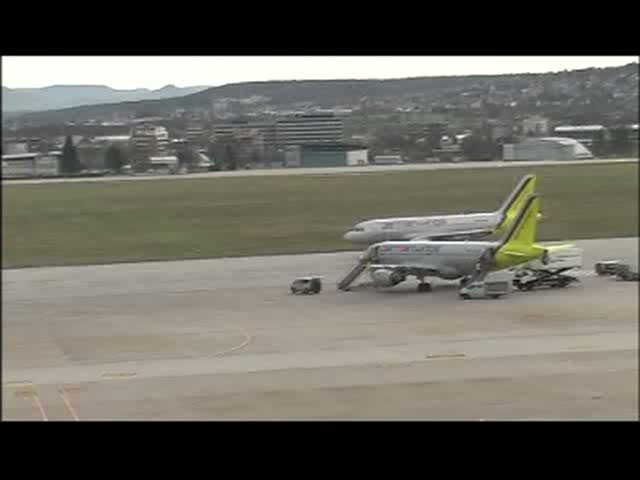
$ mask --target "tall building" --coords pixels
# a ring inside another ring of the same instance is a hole
[[[191,119],[187,121],[185,136],[188,141],[193,144],[199,144],[205,142],[205,129],[202,121],[195,119]]]
[[[292,146],[296,146],[320,144],[338,144],[344,142],[344,125],[342,119],[332,114],[301,114],[280,119],[275,122],[259,122],[237,121],[218,124],[214,126],[213,137],[216,142],[226,137],[243,138],[254,136],[261,137],[261,142],[265,148],[273,147],[282,148]]]
[[[298,145],[303,145],[327,143],[328,144],[335,144],[343,142],[344,128],[343,119],[332,114],[301,114],[291,117],[277,120],[276,125],[276,142],[279,147]]]
[[[274,146],[276,139],[275,125],[264,122],[234,121],[233,122],[221,123],[214,126],[213,131],[213,141],[220,141],[230,137],[237,138],[242,138],[255,137],[257,141],[265,146]]]
[[[546,136],[549,132],[549,119],[542,117],[533,115],[522,120],[522,134],[525,136]]]
[[[143,124],[132,127],[131,134],[131,142],[133,161],[137,162],[141,161],[146,162],[151,157],[163,157],[169,155],[169,136],[165,127]]]

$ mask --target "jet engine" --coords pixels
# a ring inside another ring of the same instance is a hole
[[[390,270],[383,269],[379,269],[371,272],[371,277],[374,283],[379,286],[394,286],[404,281],[406,278],[405,276],[397,272]]]

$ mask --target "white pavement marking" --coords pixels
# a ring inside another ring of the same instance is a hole
[[[150,378],[267,372],[294,369],[318,369],[342,367],[360,367],[380,365],[389,366],[433,361],[438,356],[465,355],[460,358],[448,358],[452,360],[513,357],[527,355],[586,352],[620,351],[638,349],[637,330],[615,332],[579,333],[568,335],[543,335],[509,336],[501,338],[484,338],[481,343],[475,339],[461,340],[450,342],[434,340],[418,344],[337,351],[316,351],[261,354],[210,358],[172,359],[141,362],[123,362],[109,365],[122,371],[136,369],[138,378]],[[24,376],[27,372],[38,384],[94,382],[99,379],[103,365],[48,368],[32,368],[8,373],[8,375]]]
[[[48,418],[43,407],[38,395],[37,392],[33,391],[32,398],[38,409],[44,421],[48,421]]]
[[[75,421],[79,421],[79,418],[68,397],[64,388],[63,386],[61,389],[60,387],[59,393],[67,408],[72,417]]]

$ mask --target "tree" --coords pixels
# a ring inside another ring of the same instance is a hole
[[[70,174],[78,172],[80,169],[80,163],[78,159],[77,150],[73,143],[72,137],[67,134],[63,148],[60,169],[63,174]]]
[[[493,143],[487,139],[476,134],[465,137],[462,143],[462,150],[464,155],[470,160],[490,160],[494,157],[495,149]]]
[[[108,169],[117,173],[121,173],[123,166],[126,164],[124,152],[120,148],[115,145],[110,145],[107,149],[105,155],[105,162],[107,169]]]
[[[198,163],[199,157],[195,150],[191,146],[186,146],[177,151],[177,156],[180,167],[185,167],[190,170]]]
[[[215,171],[219,171],[220,169],[220,165],[218,157],[218,150],[215,144],[213,143],[209,143],[207,151],[207,155],[213,165],[213,170]]]
[[[255,150],[252,150],[251,159],[251,163],[255,168],[257,165],[260,161],[260,154],[257,149],[253,149]]]
[[[237,165],[236,154],[234,149],[231,144],[227,144],[225,148],[225,155],[226,165],[228,170],[235,170],[237,169]]]

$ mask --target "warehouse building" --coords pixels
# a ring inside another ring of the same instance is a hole
[[[527,139],[517,144],[505,144],[503,147],[503,157],[504,161],[519,161],[556,160],[560,161],[567,160],[574,160],[589,159],[593,158],[592,152],[575,139],[558,137],[544,137]]]
[[[368,149],[358,145],[334,144],[325,144],[321,145],[305,145],[297,147],[287,147],[285,151],[285,162],[287,166],[298,166],[308,168],[337,167],[368,165]]]
[[[564,138],[571,138],[579,142],[596,155],[602,154],[605,144],[609,139],[609,135],[607,129],[601,125],[582,125],[578,126],[565,125],[561,126],[557,126],[553,129],[555,134]]]
[[[7,155],[2,155],[2,178],[8,178],[50,177],[59,175],[59,164],[61,156],[61,152],[55,151],[44,154],[36,153],[27,153]]]

